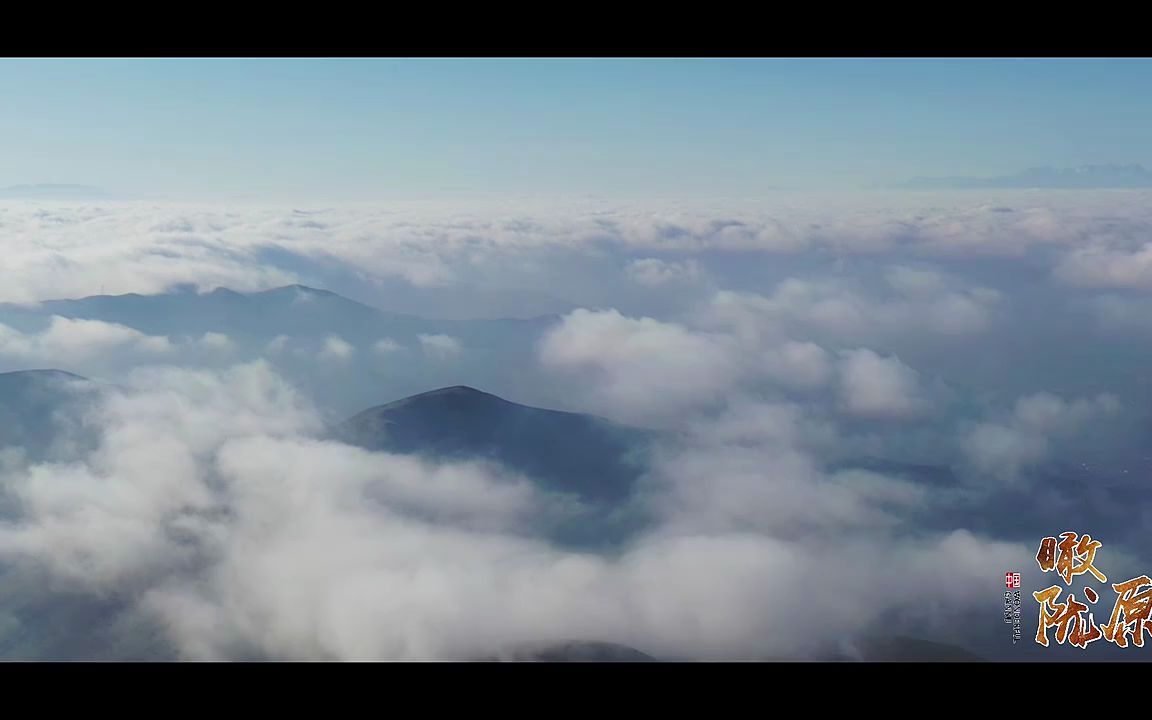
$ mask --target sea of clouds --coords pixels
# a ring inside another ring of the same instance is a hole
[[[48,464],[3,455],[3,521],[0,525],[0,637],[20,638],[46,606],[85,604],[102,619],[97,651],[14,645],[16,654],[83,652],[191,658],[455,659],[491,656],[517,644],[572,639],[612,641],[662,657],[706,659],[805,658],[852,651],[859,637],[879,630],[961,643],[989,654],[1014,650],[999,616],[1004,571],[1016,570],[1040,588],[1033,558],[1040,537],[1074,529],[1102,539],[1110,580],[1140,574],[1152,560],[1138,539],[1152,517],[1121,497],[1138,497],[1148,472],[1152,269],[1150,192],[1014,192],[787,196],[727,204],[668,202],[626,207],[599,201],[287,208],[21,202],[0,205],[1,301],[28,306],[50,299],[195,288],[255,291],[295,283],[321,287],[386,310],[455,318],[554,316],[543,332],[517,356],[518,401],[593,414],[666,433],[638,490],[649,525],[612,553],[577,552],[550,541],[538,519],[566,513],[565,503],[504,468],[483,463],[442,463],[351,448],[325,439],[324,398],[287,380],[276,362],[294,338],[272,337],[260,352],[238,353],[227,336],[169,337],[103,321],[56,317],[41,329],[0,326],[0,371],[50,366],[117,383],[83,422],[98,435],[97,447]],[[343,362],[386,363],[401,349],[387,337],[362,348],[335,334],[296,358],[328,376]],[[450,335],[432,334],[411,349],[443,379],[490,359]],[[866,457],[946,468],[948,479],[936,482],[860,465]]]

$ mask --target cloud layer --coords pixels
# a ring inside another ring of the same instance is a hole
[[[688,292],[691,285],[709,284],[716,273],[713,256],[761,256],[775,262],[810,254],[861,257],[893,255],[925,259],[990,258],[1013,262],[1038,262],[1055,283],[1094,288],[1148,288],[1147,235],[1152,226],[1145,191],[1079,192],[997,192],[771,196],[758,203],[714,204],[707,210],[669,202],[640,207],[614,206],[603,202],[460,205],[406,204],[387,208],[352,206],[310,210],[270,207],[161,205],[146,203],[101,203],[81,206],[42,202],[0,202],[0,221],[11,278],[0,292],[0,301],[23,302],[115,292],[155,293],[183,283],[209,290],[221,286],[241,291],[338,279],[375,300],[381,287],[410,303],[460,312],[495,312],[513,299],[542,308],[560,298],[571,304],[594,307],[609,294],[624,300],[636,286]],[[946,316],[971,313],[962,296],[945,298],[936,311]],[[611,267],[617,277],[606,282]]]
[[[661,657],[712,659],[804,658],[848,653],[868,634],[907,626],[933,638],[971,644],[984,632],[961,619],[998,615],[1002,572],[1034,563],[1035,527],[1054,535],[1079,516],[1128,568],[1144,562],[1143,548],[1109,540],[1136,537],[1145,519],[1129,499],[1152,466],[1144,448],[1152,421],[1146,257],[1152,220],[1144,192],[1022,192],[779,197],[705,208],[671,202],[631,208],[593,201],[549,206],[272,208],[8,203],[0,214],[9,274],[0,290],[5,316],[0,331],[0,370],[59,366],[116,383],[84,422],[99,442],[50,463],[2,454],[1,644],[38,628],[27,609],[75,597],[116,617],[108,632],[156,638],[164,653],[185,658],[448,659],[488,657],[525,643],[580,639],[619,642]],[[358,410],[422,390],[468,382],[526,403],[588,413],[660,431],[629,509],[645,522],[610,552],[575,551],[551,531],[587,510],[488,460],[438,461],[361,450],[325,439],[324,428],[335,408]],[[296,282],[317,285],[395,311],[462,318],[549,315],[532,323],[411,325],[361,335],[362,311],[300,290],[271,299],[299,313],[320,306],[345,324],[316,333],[256,327],[180,334],[35,308],[50,298],[225,286],[243,292]],[[929,603],[906,588],[934,588]]]
[[[947,598],[956,608],[996,597],[994,570],[1018,560],[1021,549],[956,531],[905,543],[872,533],[901,524],[899,510],[924,501],[916,487],[877,475],[828,475],[795,443],[801,433],[787,408],[748,408],[720,423],[759,431],[750,439],[706,425],[691,442],[654,467],[646,502],[656,521],[613,557],[567,551],[538,532],[540,515],[565,512],[563,503],[536,490],[529,480],[482,463],[439,463],[361,450],[317,439],[318,417],[263,363],[213,373],[170,370],[138,373],[88,418],[102,430],[98,450],[75,461],[9,469],[4,486],[20,513],[0,528],[0,559],[49,573],[55,586],[122,601],[134,616],[160,627],[180,658],[447,659],[491,656],[523,643],[579,638],[612,639],[664,656],[704,658],[803,657],[825,652],[893,609],[916,615],[916,602],[888,589],[895,576],[965,588]],[[802,600],[793,590],[802,584],[810,596]],[[853,594],[835,591],[848,582]]]

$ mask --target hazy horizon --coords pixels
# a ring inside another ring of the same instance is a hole
[[[0,186],[46,183],[91,185],[125,196],[181,201],[250,198],[288,202],[523,194],[639,196],[756,195],[777,188],[843,190],[892,185],[917,177],[993,177],[1041,166],[1152,164],[1152,144],[1144,130],[1152,121],[1147,60],[1071,59],[480,59],[120,59],[0,61],[0,131],[6,156]]]

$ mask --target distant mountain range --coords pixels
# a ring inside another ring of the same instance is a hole
[[[1152,172],[1137,164],[1127,165],[1088,165],[1070,168],[1036,167],[1011,175],[992,177],[918,177],[897,186],[906,189],[1073,189],[1152,188]]]
[[[77,184],[19,184],[0,188],[0,198],[7,199],[43,199],[76,200],[99,199],[113,199],[113,195],[101,188],[93,186]]]
[[[478,341],[502,342],[523,329],[535,330],[553,321],[554,316],[527,319],[441,320],[389,312],[354,301],[332,292],[300,285],[291,285],[253,293],[240,293],[224,288],[205,293],[182,289],[154,295],[127,294],[90,296],[78,299],[48,300],[33,306],[0,304],[0,322],[7,316],[59,316],[100,320],[124,325],[152,335],[192,335],[218,331],[231,336],[269,338],[282,334],[299,337],[324,337],[335,334],[349,340],[360,338],[376,340],[384,336],[397,340],[415,340],[419,334],[449,334]]]
[[[292,285],[259,292],[243,293],[221,288],[203,294],[186,287],[159,294],[98,295],[76,299],[51,300],[31,305],[0,304],[0,322],[24,333],[39,333],[48,327],[52,316],[117,323],[150,335],[195,341],[208,333],[224,334],[231,341],[216,356],[219,361],[235,362],[263,358],[335,416],[346,416],[363,408],[363,397],[402,397],[427,388],[462,383],[489,388],[511,397],[552,400],[551,385],[534,373],[534,346],[558,317],[553,315],[526,319],[452,320],[420,317],[372,307],[323,289]],[[342,359],[318,355],[333,336],[355,348]],[[188,365],[211,360],[203,353],[166,359]],[[103,374],[77,360],[64,368],[82,374]],[[59,363],[72,363],[74,358],[60,358]]]

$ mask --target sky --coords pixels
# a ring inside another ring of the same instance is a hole
[[[87,184],[125,195],[173,200],[363,200],[468,196],[753,197],[776,189],[845,190],[897,183],[916,176],[999,176],[1035,166],[1152,163],[1152,74],[1147,60],[1076,59],[487,59],[11,59],[0,61],[0,186],[42,183]]]

